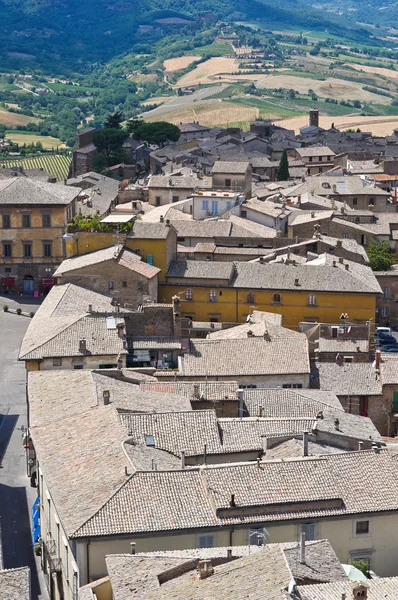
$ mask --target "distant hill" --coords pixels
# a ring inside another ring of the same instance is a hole
[[[226,20],[246,18],[259,18],[306,27],[320,27],[348,32],[353,36],[368,36],[366,32],[355,26],[348,31],[345,23],[335,15],[325,16],[325,12],[310,8],[305,0],[281,0],[276,4],[270,0],[59,0],[0,0],[0,65],[1,69],[26,67],[30,61],[58,74],[63,65],[67,65],[70,70],[81,71],[91,64],[107,60],[130,49],[141,40],[137,36],[139,25],[152,24],[158,19],[177,17],[190,21],[192,25],[183,24],[184,29],[198,26],[197,14],[212,11],[217,18]]]

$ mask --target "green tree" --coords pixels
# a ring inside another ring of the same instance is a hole
[[[376,243],[372,241],[369,246],[367,252],[369,259],[369,265],[373,271],[385,271],[389,270],[395,261],[395,256],[391,252],[389,244],[387,241],[384,241]]]
[[[105,121],[104,126],[105,129],[121,129],[121,124],[124,118],[122,113],[123,112],[119,111],[109,115],[108,116]]]
[[[124,142],[128,136],[128,132],[122,129],[106,128],[105,129],[99,130],[94,133],[93,140],[99,154],[103,156],[102,162],[108,167],[126,160],[125,151],[124,153],[123,146]]]
[[[286,150],[284,150],[282,155],[276,175],[277,180],[280,181],[287,181],[289,178],[289,170],[287,154]]]
[[[132,131],[134,139],[145,141],[151,144],[156,144],[163,146],[168,141],[178,141],[181,132],[177,126],[167,122],[162,121],[149,123],[146,123],[142,121],[132,121],[134,122],[129,122],[128,127]]]

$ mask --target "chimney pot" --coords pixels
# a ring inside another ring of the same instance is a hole
[[[104,405],[108,405],[110,401],[110,391],[108,390],[104,390],[103,393],[103,399]]]
[[[349,264],[345,264],[345,270],[348,271],[349,271]]]
[[[136,544],[135,542],[131,542],[130,544],[131,548],[131,554],[134,555],[136,554]]]
[[[375,366],[376,370],[379,370],[380,368],[381,356],[381,352],[380,350],[376,350],[375,357]]]
[[[337,430],[338,432],[339,428],[339,419],[337,418],[335,419],[334,420],[334,424],[335,430]]]
[[[253,331],[252,330],[248,330],[247,333],[247,337],[254,337]]]
[[[160,223],[164,223],[164,217],[162,214],[160,217]]]
[[[206,559],[204,560],[200,560],[198,564],[199,575],[200,579],[204,579],[211,576],[214,572],[214,570],[210,559]]]
[[[185,469],[185,451],[181,451],[181,469]]]
[[[232,550],[233,549],[229,548],[227,550],[227,558],[230,559],[232,558]]]
[[[199,398],[200,394],[200,384],[196,383],[193,386],[193,393],[195,398]]]
[[[342,264],[343,264],[343,259],[344,261],[343,257],[339,257],[339,263]]]
[[[169,227],[170,227],[170,219],[166,219],[166,226]]]
[[[92,313],[93,308],[92,310],[92,304],[89,304],[88,307],[88,312],[91,313]]]
[[[363,443],[364,442],[360,441],[358,443],[358,450],[361,451],[363,450]]]
[[[231,509],[232,508],[236,507],[235,498],[235,494],[231,494],[230,505]]]
[[[263,415],[263,408],[261,405],[259,408],[259,417],[262,417]]]
[[[295,286],[299,286],[300,285],[299,280],[300,279],[296,278],[294,284]]]
[[[301,532],[300,537],[300,558],[299,560],[300,564],[305,564],[305,532]]]
[[[311,213],[311,218],[315,218],[315,213],[313,210]]]
[[[309,432],[305,431],[303,433],[303,456],[308,456],[308,433]]]

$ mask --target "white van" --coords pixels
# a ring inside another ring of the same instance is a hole
[[[392,332],[390,327],[376,327],[375,333],[376,335],[381,333],[384,334],[391,335]]]

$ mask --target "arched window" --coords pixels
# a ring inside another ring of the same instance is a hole
[[[312,295],[311,293],[308,298],[308,305],[311,306],[316,306],[317,304],[317,299],[316,295]]]
[[[276,304],[280,304],[281,302],[281,295],[279,293],[275,293],[273,296],[273,303]]]
[[[255,296],[253,292],[249,292],[247,293],[246,302],[252,304],[255,302]]]
[[[190,301],[193,299],[193,294],[192,289],[186,289],[185,292],[185,300]]]

